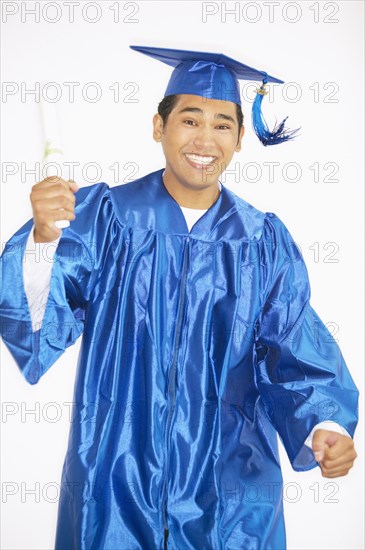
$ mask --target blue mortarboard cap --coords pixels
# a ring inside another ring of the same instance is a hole
[[[202,96],[207,98],[232,101],[241,105],[240,90],[237,79],[262,81],[265,77],[268,82],[283,83],[282,80],[270,76],[265,72],[254,69],[223,54],[216,53],[137,46],[129,46],[134,50],[152,57],[175,68],[168,83],[165,96],[177,94],[190,94]]]
[[[165,92],[165,97],[170,95],[187,94],[197,95],[209,99],[214,99],[230,101],[241,105],[240,90],[238,79],[262,81],[262,85],[259,89],[252,108],[252,119],[254,130],[264,145],[276,144],[292,138],[297,130],[291,131],[284,130],[285,120],[270,131],[262,115],[261,108],[262,99],[266,93],[265,84],[269,82],[278,83],[284,83],[280,79],[270,76],[266,72],[255,69],[220,53],[204,52],[140,46],[129,46],[134,50],[174,67],[173,71]]]

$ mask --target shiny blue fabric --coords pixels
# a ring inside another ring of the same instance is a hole
[[[207,61],[193,61],[182,63],[175,68],[168,83],[164,96],[183,94],[191,94],[201,96],[208,99],[215,99],[234,102],[241,105],[240,90],[238,81],[233,71],[221,64],[214,63]]]
[[[303,443],[314,425],[327,418],[338,422],[353,435],[357,421],[358,393],[339,349],[309,303],[310,289],[305,264],[288,230],[275,214],[260,212],[223,186],[219,198],[188,232],[182,210],[166,190],[160,170],[131,183],[110,188],[104,182],[77,191],[76,220],[62,233],[52,273],[50,292],[42,328],[33,334],[23,283],[22,259],[32,220],[28,221],[9,241],[2,256],[2,279],[1,326],[3,338],[28,382],[34,384],[83,332],[75,385],[73,419],[63,471],[56,543],[56,550],[106,550],[163,549],[164,528],[169,528],[168,549],[280,550],[285,548],[281,473],[277,442],[277,431],[295,470],[307,470],[316,466],[312,453]]]

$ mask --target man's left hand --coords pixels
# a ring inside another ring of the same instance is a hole
[[[319,464],[322,471],[322,476],[330,478],[338,477],[347,475],[349,471],[352,467],[357,456],[352,438],[329,430],[318,429],[314,432],[312,442],[312,449],[316,460]]]

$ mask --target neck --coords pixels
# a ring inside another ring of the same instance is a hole
[[[163,181],[166,188],[169,193],[180,206],[195,209],[209,209],[216,201],[220,195],[219,183],[212,184],[204,188],[196,188],[195,186],[187,184],[186,185],[179,183],[178,185],[165,171],[163,174]]]

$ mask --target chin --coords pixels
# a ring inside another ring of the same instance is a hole
[[[186,186],[191,188],[192,187],[198,189],[204,189],[215,186],[218,184],[218,179],[210,180],[209,179],[203,180],[197,180],[196,178],[188,180],[185,180],[185,184]]]
[[[198,186],[202,188],[210,187],[211,186],[216,185],[219,179],[220,174],[214,173],[210,173],[194,171],[189,173],[185,175],[184,179],[187,184],[191,186],[191,185]]]

